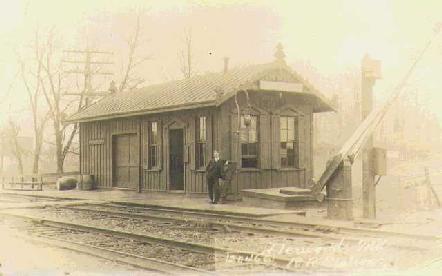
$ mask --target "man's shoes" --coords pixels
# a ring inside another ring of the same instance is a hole
[[[213,201],[212,204],[217,204],[218,202],[217,201]]]

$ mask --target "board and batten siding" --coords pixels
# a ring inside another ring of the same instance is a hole
[[[92,174],[96,178],[96,188],[112,188],[112,135],[135,133],[139,139],[140,165],[140,191],[167,191],[169,183],[169,147],[168,134],[170,128],[182,128],[184,132],[184,189],[187,194],[202,194],[207,193],[206,173],[204,168],[195,168],[195,123],[198,116],[207,116],[207,145],[206,160],[210,159],[214,148],[221,152],[221,158],[237,161],[240,147],[233,145],[238,142],[235,126],[237,120],[236,105],[230,100],[218,107],[209,109],[191,110],[119,119],[80,123],[80,169],[82,174]],[[239,194],[242,189],[286,187],[290,186],[307,187],[313,175],[312,136],[312,103],[296,96],[288,96],[283,99],[276,93],[262,94],[250,93],[250,102],[259,114],[260,166],[256,169],[239,169],[232,182],[230,193]],[[288,169],[279,167],[279,113],[288,108],[300,113],[299,132],[299,152],[300,166],[296,169],[292,168]],[[160,166],[156,168],[148,168],[148,126],[151,121],[159,122],[161,144],[160,145]],[[237,99],[242,109],[246,106],[245,97],[242,93]]]
[[[299,97],[293,96],[289,96],[281,100],[278,95],[264,95],[249,93],[249,98],[253,112],[258,112],[259,148],[259,163],[258,168],[254,169],[240,168],[240,164],[238,164],[238,172],[235,176],[231,184],[231,194],[239,194],[242,189],[252,189],[286,187],[292,186],[299,187],[308,187],[311,178],[313,174],[312,137],[312,104],[303,100]],[[280,145],[279,132],[279,122],[280,114],[285,114],[285,109],[291,109],[299,113],[299,168],[281,168],[279,163],[280,161],[279,149]],[[222,156],[234,161],[238,161],[240,157],[240,151],[238,137],[236,133],[238,121],[237,117],[236,104],[232,101],[228,102],[222,107],[219,115],[221,119],[218,121],[217,134],[220,138],[216,140],[221,149]],[[238,95],[238,101],[241,110],[247,106],[244,95]],[[229,144],[223,143],[220,141],[229,141]]]
[[[112,188],[112,135],[137,134],[139,138],[139,124],[137,119],[129,119],[117,119],[111,120],[80,123],[80,146],[81,150],[80,155],[80,170],[82,174],[89,174],[94,175],[96,188]]]

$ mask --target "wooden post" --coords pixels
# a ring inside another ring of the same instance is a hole
[[[376,199],[375,176],[373,168],[373,159],[372,155],[373,145],[373,136],[370,135],[364,148],[362,156],[362,188],[363,210],[363,217],[372,219],[376,217]],[[362,120],[364,120],[371,112],[373,108],[373,87],[377,79],[380,79],[380,65],[379,61],[373,60],[367,54],[362,61],[362,79],[361,104]]]
[[[438,206],[439,208],[441,205],[440,200],[436,192],[431,184],[430,176],[429,172],[429,168],[427,167],[425,167],[425,183],[435,199]]]
[[[351,162],[346,158],[339,166],[331,178],[329,183],[326,188],[327,196],[327,217],[331,219],[347,220],[351,220],[353,217],[353,208],[352,191],[351,168]]]

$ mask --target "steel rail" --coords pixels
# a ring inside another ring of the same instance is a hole
[[[245,232],[251,232],[256,233],[288,236],[292,237],[295,236],[311,238],[324,238],[336,241],[344,240],[349,242],[358,243],[366,234],[365,238],[378,238],[382,237],[382,232],[374,233],[372,232],[368,233],[363,230],[359,232],[355,229],[354,234],[362,235],[362,237],[351,237],[347,235],[349,233],[337,233],[333,231],[329,231],[332,233],[320,233],[320,229],[297,230],[291,229],[278,229],[273,227],[253,226],[247,226],[231,223],[212,221],[203,222],[197,219],[164,217],[158,215],[136,214],[129,212],[102,210],[92,209],[92,210],[77,206],[63,206],[62,209],[79,210],[86,212],[98,213],[119,216],[123,218],[128,218],[128,217],[161,221],[180,222],[189,222],[197,225],[203,223],[207,224],[209,226],[216,226],[224,229],[228,229],[227,232],[234,230]],[[406,243],[402,244],[398,243],[391,243],[390,246],[400,248],[411,250],[421,250],[427,248],[428,245],[424,246],[416,246],[415,241],[417,240],[415,235],[409,237],[405,237],[400,234],[396,236],[395,233],[388,233],[388,237],[412,239],[413,243]],[[438,240],[438,238],[428,239],[428,236],[424,236],[422,240],[426,242],[433,243]],[[253,224],[262,224],[262,220],[255,220]],[[285,224],[285,227],[294,227],[290,224]],[[279,223],[272,226],[282,226]],[[312,230],[317,232],[312,232]]]
[[[73,223],[50,219],[45,219],[27,215],[16,214],[2,211],[0,211],[0,216],[6,216],[18,218],[35,222],[42,225],[74,230],[79,230],[87,232],[94,232],[113,235],[114,236],[118,236],[140,241],[149,241],[172,246],[199,253],[218,253],[231,254],[248,258],[255,256],[261,257],[263,259],[272,260],[273,264],[287,271],[300,271],[286,267],[293,261],[290,259],[259,254],[261,253],[226,248],[198,243],[179,241],[154,235],[140,234],[118,230],[114,230],[82,224]],[[209,272],[204,270],[188,267],[190,269],[194,271],[205,272]],[[321,268],[326,269],[326,267],[322,267]]]

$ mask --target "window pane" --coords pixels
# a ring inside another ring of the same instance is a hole
[[[242,158],[242,167],[245,168],[257,168],[257,167],[258,161],[257,163],[257,158]]]
[[[201,153],[201,159],[200,157],[201,162],[201,166],[205,166],[206,162],[205,163],[206,157],[206,144],[204,144],[206,143],[202,144]]]
[[[156,146],[150,146],[149,149],[149,166],[152,168],[157,166],[157,150]]]
[[[157,135],[158,137],[158,129],[157,122],[153,122],[151,123],[150,136],[150,143],[153,144],[157,144],[158,140]]]
[[[148,143],[149,141],[148,152],[148,164],[149,168],[154,168],[158,166],[158,131],[159,131],[157,122],[151,122],[149,126],[149,138]]]
[[[248,149],[249,153],[247,154],[252,155],[257,155],[258,153],[258,144],[256,143],[250,143],[252,144],[248,144],[249,150]]]
[[[199,116],[199,123],[198,127],[199,131],[199,141],[206,141],[206,118],[205,116],[201,116],[200,118]]]
[[[241,143],[241,154],[244,155],[248,155],[248,145],[247,143],[243,143],[242,145]]]
[[[258,118],[257,116],[250,116],[250,123],[247,127],[245,124],[245,117],[243,114],[241,117],[240,144],[241,142],[242,168],[256,168],[258,165],[258,155],[259,151],[258,146],[259,146],[258,139],[258,134],[257,130]]]
[[[287,122],[287,128],[293,130],[294,128],[294,117],[288,117]]]
[[[287,149],[293,150],[294,148],[294,143],[292,142],[288,143],[287,144]]]
[[[287,130],[283,129],[280,129],[280,141],[283,142],[287,142]]]
[[[280,128],[282,129],[286,129],[287,127],[287,117],[281,116],[280,119]]]
[[[243,143],[247,143],[248,141],[248,132],[243,130],[241,130],[240,133],[240,142]]]
[[[251,131],[249,133],[249,137],[248,142],[251,143],[257,142],[257,135],[256,130]]]
[[[298,122],[297,117],[289,116],[284,117],[280,117],[280,145],[281,167],[296,167],[298,163],[298,155],[297,142]]]
[[[257,120],[257,116],[251,116],[251,123],[250,125],[251,129],[256,130]]]
[[[246,127],[245,122],[245,118],[242,114],[240,120],[240,127],[241,129],[245,129]]]
[[[287,165],[285,166],[291,167],[295,167],[295,159],[290,157],[288,157],[287,160]]]
[[[196,164],[198,168],[205,166],[205,143],[198,143],[196,146]]]
[[[295,138],[294,129],[289,129],[288,132],[288,139],[286,140],[291,141],[295,140]]]

